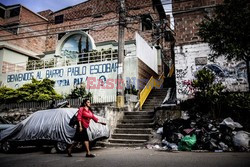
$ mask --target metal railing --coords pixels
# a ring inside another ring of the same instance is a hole
[[[20,72],[34,70],[52,68],[57,67],[68,66],[98,62],[118,60],[118,54],[117,50],[106,50],[104,51],[96,51],[84,53],[76,54],[74,54],[70,55],[74,58],[70,58],[70,56],[69,55],[65,56],[55,56],[54,58],[37,60],[30,60],[25,62],[13,64],[14,63],[9,63],[4,61],[2,67],[2,73],[16,72]]]
[[[41,109],[45,109],[49,107],[52,101],[45,101],[41,102],[25,102],[17,103],[1,104],[0,106],[0,110],[8,109],[12,109],[16,108],[21,109],[34,108],[38,110]],[[116,102],[116,97],[115,95],[113,96],[107,96],[100,98],[90,98],[93,105],[98,104],[103,104],[112,103]],[[65,99],[55,100],[55,104],[57,105],[57,104],[62,102],[64,101],[68,101],[71,107],[77,108],[81,105],[82,99],[80,98],[76,98],[78,99]]]
[[[157,89],[161,88],[162,85],[164,81],[164,73],[158,78],[160,79],[156,79],[152,76],[144,88],[140,93],[140,97],[139,101],[140,105],[140,110],[142,110],[142,107],[148,96],[153,88],[157,88]]]

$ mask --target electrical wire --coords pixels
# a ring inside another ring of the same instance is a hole
[[[82,25],[83,25],[95,22],[99,22],[103,21],[118,18],[116,17],[112,17],[114,18],[109,18],[100,20],[92,21],[83,23],[67,25],[68,26],[61,26],[60,28],[64,28],[73,26]],[[55,33],[51,33],[36,35],[35,35],[28,37],[22,37],[18,38],[6,39],[0,40],[1,41],[13,40],[20,39],[36,37],[41,36],[46,36],[60,33],[61,32],[57,32]],[[34,33],[46,31],[46,32],[43,33],[45,33],[48,31],[52,31],[58,29],[58,28],[49,28],[51,29],[46,28],[46,29],[39,30],[27,32],[20,33],[17,35],[20,35]],[[81,18],[93,16],[94,15],[90,15],[86,16],[86,15],[83,17],[77,18],[77,20],[80,20]],[[4,37],[13,36],[12,34],[10,35],[4,35],[0,36],[0,38]],[[167,25],[168,28],[174,33],[175,33],[171,28]],[[133,18],[135,18],[141,15],[134,15]],[[146,13],[149,14],[157,14],[159,13],[155,13],[149,12],[151,13]],[[164,3],[167,4],[173,4],[171,3]],[[132,23],[126,23],[129,24],[134,24]],[[152,3],[151,6],[147,6],[150,7],[152,7]],[[46,23],[47,25],[50,23]],[[172,24],[171,21],[170,24]],[[12,29],[14,28],[9,28]],[[61,31],[64,32],[66,31]],[[182,0],[181,2],[183,2]],[[137,19],[139,19],[138,17]]]

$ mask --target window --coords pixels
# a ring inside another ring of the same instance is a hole
[[[20,16],[19,15],[20,11],[20,7],[12,9],[10,11],[10,17]]]
[[[79,33],[80,34],[74,34],[65,39],[65,41],[63,43],[61,50],[61,55],[67,57],[68,59],[72,59],[79,58],[77,57],[82,54],[79,53],[83,53],[87,51],[92,50],[92,45],[87,36]]]
[[[5,18],[5,10],[1,8],[0,9],[0,16],[1,18]]]
[[[67,33],[59,33],[58,36],[58,40],[59,40]]]
[[[59,16],[55,16],[55,24],[58,24],[63,23],[64,19],[64,15],[57,15]]]
[[[152,21],[153,21],[150,15],[143,15],[142,18],[142,31],[151,30],[152,30],[153,26],[152,25]]]

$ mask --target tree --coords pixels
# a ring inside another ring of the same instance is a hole
[[[210,56],[210,58],[216,58],[220,56],[225,56],[227,60],[243,60],[246,62],[247,70],[248,82],[250,85],[250,71],[249,67],[250,57],[250,4],[249,0],[224,0],[224,2],[222,5],[218,5],[215,9],[214,17],[203,20],[199,26],[199,35],[204,41],[208,43],[213,52]]]

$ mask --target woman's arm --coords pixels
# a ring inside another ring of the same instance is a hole
[[[81,121],[82,119],[82,113],[83,111],[81,107],[78,112],[77,117],[79,124],[79,131],[81,132],[83,130]]]
[[[82,130],[83,130],[81,121],[79,121],[79,131],[82,132]]]

